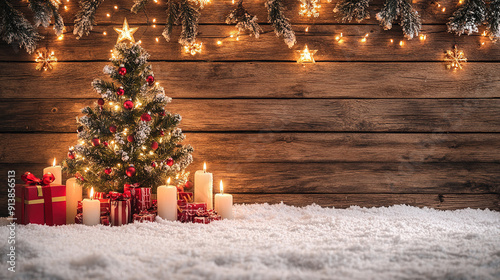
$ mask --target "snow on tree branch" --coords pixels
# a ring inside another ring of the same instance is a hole
[[[275,33],[277,37],[283,36],[285,42],[290,49],[296,42],[296,37],[288,18],[285,17],[283,10],[283,5],[281,0],[267,0],[265,5],[266,5],[268,12],[268,20],[272,25],[274,27]]]
[[[75,17],[74,25],[74,29],[73,33],[77,36],[77,40],[78,39],[89,34],[95,24],[95,15],[98,8],[103,1],[104,0],[80,0],[79,4],[80,8],[78,12]]]
[[[468,35],[478,31],[478,26],[482,24],[485,20],[487,11],[485,2],[482,0],[467,0],[453,15],[449,20],[447,24],[449,32],[459,35],[466,33]]]
[[[15,9],[13,7],[7,0],[0,0],[0,37],[9,44],[14,44],[24,49],[31,54],[36,50],[37,42],[43,38],[37,31],[35,27],[26,19],[22,13]]]
[[[248,12],[243,6],[243,2],[244,1],[240,0],[236,9],[232,10],[226,19],[226,24],[232,24],[236,23],[236,28],[241,32],[247,30],[251,32],[258,39],[261,31],[262,33],[262,28],[258,24],[257,17],[250,14]]]
[[[365,19],[369,19],[370,15],[367,9],[368,9],[370,0],[340,0],[336,5],[333,11],[341,16],[343,22],[350,22],[354,19],[360,22]]]
[[[400,26],[402,26],[403,32],[407,39],[411,39],[418,36],[421,28],[421,19],[416,10],[414,10],[409,0],[386,0],[384,6],[380,12],[376,16],[379,21],[381,26],[383,26],[386,31],[392,28],[392,24],[395,20],[400,19]]]

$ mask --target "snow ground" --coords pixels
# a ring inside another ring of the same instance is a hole
[[[1,279],[500,279],[500,212],[471,209],[448,211],[402,206],[375,208],[352,207],[348,209],[321,208],[315,205],[299,208],[284,205],[253,204],[255,205],[235,205],[235,219],[216,222],[208,225],[196,224],[184,224],[159,220],[155,223],[134,224],[118,227],[72,225],[56,227],[34,225],[18,226],[16,230],[16,273],[7,271],[8,235],[10,230],[5,226],[0,226]]]

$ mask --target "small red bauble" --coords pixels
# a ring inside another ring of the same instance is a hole
[[[146,79],[146,80],[148,84],[148,85],[152,86],[154,83],[154,76],[150,75],[148,75]]]
[[[141,121],[143,121],[147,122],[151,121],[151,117],[150,114],[146,113],[145,113],[141,115]]]
[[[189,181],[186,181],[185,186],[185,188],[192,188],[194,186],[193,182]]]
[[[123,87],[120,87],[118,88],[116,93],[118,93],[116,94],[120,96],[124,95],[124,91]]]
[[[99,98],[98,101],[98,105],[103,106],[105,102],[103,98]]]
[[[69,151],[68,154],[68,158],[70,159],[74,159],[75,157],[74,151]]]
[[[155,141],[153,141],[151,145],[151,148],[154,150],[158,149],[158,143]]]
[[[130,100],[128,100],[124,102],[124,108],[128,109],[129,110],[133,109],[134,105],[134,103]]]
[[[109,147],[107,146],[109,145],[107,141],[104,141],[103,144],[105,147]]]
[[[157,167],[157,164],[154,160],[151,165],[154,169],[155,168]]]
[[[110,175],[112,172],[112,168],[109,168],[109,167],[105,169],[105,173],[108,175]]]
[[[109,131],[112,133],[115,133],[117,129],[118,128],[114,125],[112,125],[109,127]]]
[[[174,160],[171,158],[170,158],[166,160],[166,164],[169,166],[172,166],[174,164]]]
[[[161,137],[162,136],[166,135],[165,134],[165,133],[162,129],[160,132]]]
[[[55,176],[50,172],[49,172],[45,174],[44,175],[42,179],[42,181],[44,185],[47,185],[51,183],[55,180]]]
[[[123,63],[122,66],[121,64],[118,70],[119,75],[123,76],[126,75],[127,71],[128,70],[124,67]]]
[[[92,145],[95,147],[100,145],[100,139],[98,138],[93,138],[92,141]]]
[[[136,172],[136,170],[134,166],[132,165],[130,165],[126,170],[126,175],[130,177],[134,176]]]
[[[127,138],[128,142],[134,142],[134,135],[128,135]]]
[[[158,114],[161,116],[165,116],[166,114],[165,110],[162,111]]]

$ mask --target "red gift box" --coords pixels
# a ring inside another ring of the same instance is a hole
[[[102,215],[100,218],[100,222],[102,225],[109,226],[110,224],[109,216],[107,215]]]
[[[131,200],[132,213],[137,214],[144,210],[148,210],[152,205],[151,188],[145,188],[132,185],[125,185],[124,190],[124,192],[130,192]]]
[[[39,185],[28,185],[16,184],[15,212],[16,222],[20,224],[37,224],[58,225],[62,225],[66,224],[66,186],[62,185],[47,185],[43,186]]]
[[[83,224],[83,215],[82,213],[78,213],[75,217],[75,224]]]
[[[110,224],[114,226],[118,226],[130,223],[131,209],[130,199],[126,199],[124,200],[113,200],[109,203],[111,203],[110,216]]]
[[[104,192],[94,192],[93,199],[97,199],[102,200],[100,199],[105,199],[107,194]]]
[[[178,200],[178,220],[182,222],[193,222],[193,219],[196,215],[197,211],[206,211],[207,205],[206,203],[188,203],[184,200]]]
[[[134,214],[133,217],[133,221],[144,222],[154,222],[156,218],[156,214],[148,211],[144,211],[139,214]]]
[[[209,217],[194,217],[193,219],[193,223],[197,223],[208,224],[210,223],[210,221]]]

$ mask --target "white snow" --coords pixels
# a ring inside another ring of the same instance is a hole
[[[500,212],[471,209],[448,211],[402,206],[375,208],[352,207],[348,209],[322,208],[316,205],[300,208],[283,205],[253,204],[255,205],[235,205],[235,219],[204,224],[185,224],[160,220],[155,223],[134,224],[118,227],[72,225],[53,227],[36,225],[18,226],[16,230],[17,267],[15,273],[7,271],[7,238],[9,231],[6,226],[0,226],[1,279],[259,279],[500,279]]]

